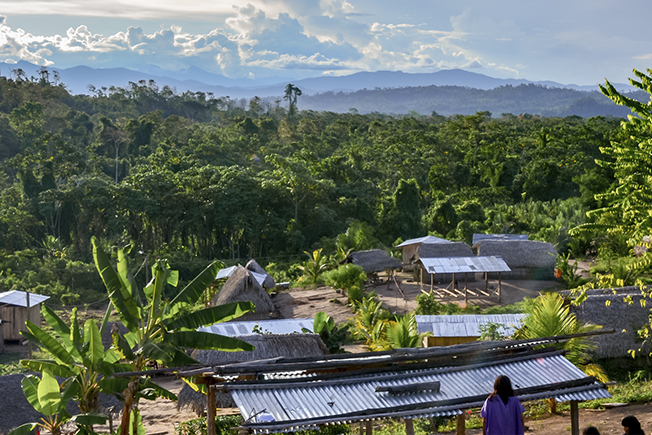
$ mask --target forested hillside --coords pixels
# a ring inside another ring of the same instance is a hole
[[[585,251],[596,248],[586,239],[569,239],[568,229],[586,221],[585,211],[597,205],[592,195],[609,187],[614,175],[595,164],[600,149],[623,134],[617,118],[548,118],[515,114],[494,118],[486,111],[467,116],[404,116],[341,114],[300,110],[292,115],[282,106],[265,104],[255,97],[243,107],[228,98],[189,92],[179,95],[154,83],[141,82],[124,89],[95,90],[93,96],[70,95],[62,84],[53,84],[46,70],[38,80],[0,78],[0,271],[0,291],[25,288],[52,296],[64,303],[91,302],[102,288],[92,265],[90,238],[95,235],[107,249],[132,243],[131,256],[146,269],[153,259],[165,257],[186,277],[195,274],[212,258],[235,263],[255,256],[261,264],[295,262],[304,250],[321,247],[328,253],[335,251],[337,236],[348,231],[350,248],[391,247],[395,241],[429,233],[469,242],[473,232],[531,233],[531,238],[556,243],[561,250]]]

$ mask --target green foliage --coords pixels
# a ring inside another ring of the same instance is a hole
[[[416,320],[414,314],[408,314],[388,322],[385,328],[385,334],[390,349],[420,347],[423,339],[428,333],[419,334]]]
[[[312,251],[312,256],[309,252],[304,252],[310,259],[302,265],[298,266],[303,272],[303,276],[299,280],[299,282],[305,281],[311,284],[316,284],[321,281],[323,274],[328,270],[328,258],[322,255],[322,249]]]
[[[387,322],[391,317],[390,312],[382,307],[376,296],[375,291],[365,296],[357,308],[354,318],[354,325],[352,329],[352,336],[356,339],[365,340],[367,349],[372,351],[386,349],[388,345],[385,335],[385,329]]]
[[[344,349],[341,348],[341,344],[346,340],[347,334],[347,329],[343,327],[338,327],[336,326],[333,318],[324,312],[318,312],[315,316],[313,326],[313,331],[309,331],[304,328],[303,333],[315,333],[320,335],[320,337],[328,349],[330,353],[345,353]]]
[[[201,417],[196,419],[185,421],[174,426],[175,435],[207,435],[207,428],[206,417]],[[231,430],[231,428],[240,426],[242,423],[242,417],[239,415],[233,415],[231,416],[216,416],[215,423],[216,435],[222,435],[237,434],[238,430]]]
[[[336,289],[343,289],[348,290],[354,287],[362,288],[363,284],[367,277],[362,267],[351,263],[341,265],[336,269],[324,273],[324,282],[328,285]]]
[[[420,293],[415,299],[417,303],[417,308],[414,312],[419,315],[440,315],[444,314],[448,315],[453,314],[479,314],[482,309],[478,306],[468,306],[464,308],[457,304],[453,303],[440,303],[437,299],[436,295],[432,292],[426,293]]]
[[[480,336],[480,341],[502,341],[506,340],[510,338],[504,331],[500,331],[507,329],[505,325],[497,323],[489,322],[479,326]]]
[[[570,260],[571,252],[569,252],[565,255],[560,253],[556,258],[556,268],[561,279],[564,283],[567,289],[572,289],[580,286],[588,282],[577,273],[578,265],[576,259],[573,264],[570,264]]]

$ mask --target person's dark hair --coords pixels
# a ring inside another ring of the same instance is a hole
[[[621,426],[629,428],[628,435],[644,435],[644,431],[642,429],[638,420],[635,416],[626,416],[621,422]]]
[[[582,435],[600,435],[600,433],[598,429],[596,427],[592,426],[588,426],[583,430]]]
[[[504,404],[507,404],[510,397],[514,396],[514,393],[510,379],[504,375],[499,375],[496,379],[494,383],[494,390],[490,397],[492,398],[496,396],[500,397]]]

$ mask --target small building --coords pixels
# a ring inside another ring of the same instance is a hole
[[[571,305],[571,312],[575,313],[579,321],[600,325],[605,329],[612,329],[616,331],[612,334],[596,336],[592,340],[595,347],[589,349],[590,354],[598,358],[608,358],[631,357],[629,351],[641,349],[640,355],[648,355],[651,349],[650,343],[642,343],[636,332],[649,321],[650,309],[652,300],[643,296],[639,288],[634,286],[630,286],[612,289],[593,289],[587,290],[587,299],[578,306]],[[561,291],[561,296],[570,297],[570,291]],[[625,302],[624,297],[632,300],[631,304]]]
[[[346,263],[350,263],[362,267],[365,273],[369,276],[375,273],[382,272],[388,270],[396,270],[401,269],[401,262],[397,259],[390,256],[386,251],[379,249],[373,249],[371,250],[351,252],[343,262]]]
[[[503,279],[521,279],[550,280],[554,279],[554,271],[556,263],[557,252],[555,248],[551,243],[528,240],[481,240],[473,246],[477,249],[478,256],[492,256],[501,257],[510,268],[512,272],[503,275]]]
[[[503,325],[499,332],[504,335],[509,336],[517,329],[521,326],[525,314],[498,314],[496,315],[416,315],[415,319],[417,323],[419,333],[430,333],[431,335],[424,338],[424,347],[447,346],[477,341],[482,335],[481,326],[491,324],[489,323]]]
[[[264,287],[270,290],[276,286],[275,280],[257,263],[255,259],[252,259],[246,264],[245,268],[255,273],[262,274],[265,278],[262,284]]]
[[[41,326],[41,304],[50,297],[17,290],[0,293],[0,319],[2,319],[2,335],[4,339],[13,341],[22,340],[21,330],[26,331],[25,321],[29,320],[38,326]],[[29,297],[29,308],[27,301]]]
[[[423,244],[418,246],[412,260],[413,264],[414,280],[420,283],[422,274],[420,258],[442,258],[473,257],[474,255],[472,248],[464,242],[447,242],[449,243],[431,244]],[[450,282],[453,278],[452,274],[448,273],[435,273],[427,278],[429,281],[434,279],[434,282]],[[466,278],[471,281],[475,280],[475,275],[470,275]],[[424,272],[424,274],[429,274],[429,272]]]
[[[270,313],[277,311],[270,297],[255,277],[252,272],[239,265],[228,278],[213,300],[213,306],[221,305],[234,302],[249,301],[253,302],[256,306],[254,314],[250,312],[238,318],[239,321],[250,320],[266,320],[270,319]]]
[[[396,248],[402,248],[402,265],[404,270],[411,271],[416,260],[417,249],[420,245],[433,244],[452,243],[448,240],[432,236],[427,236],[423,237],[417,238],[407,240],[396,246]]]

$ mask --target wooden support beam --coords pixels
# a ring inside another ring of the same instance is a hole
[[[466,422],[464,411],[464,409],[462,414],[457,415],[456,424],[456,435],[465,435],[465,420]]]
[[[579,420],[578,401],[574,400],[570,400],[571,422],[571,435],[580,435]]]
[[[457,285],[455,275],[455,273],[452,274],[453,282],[452,280],[453,286],[453,290],[456,290],[457,289]]]
[[[432,291],[434,287],[434,274],[430,273],[430,290]]]
[[[420,290],[424,291],[423,290],[423,266],[421,266],[420,269],[420,278],[421,276],[420,283]]]
[[[488,272],[485,272],[485,292],[488,292]]]
[[[405,419],[406,433],[406,435],[413,435],[415,434],[414,430],[413,421],[412,419]]]
[[[501,293],[502,289],[501,276],[501,272],[498,272],[498,301],[500,304],[501,300]]]
[[[373,433],[373,425],[371,420],[369,420],[365,422],[365,435],[372,435]]]
[[[215,419],[216,417],[216,404],[215,387],[212,385],[208,385],[207,400],[207,435],[216,435]]]
[[[360,421],[359,430],[359,435],[364,435],[363,429],[364,427],[364,422],[362,421]]]

